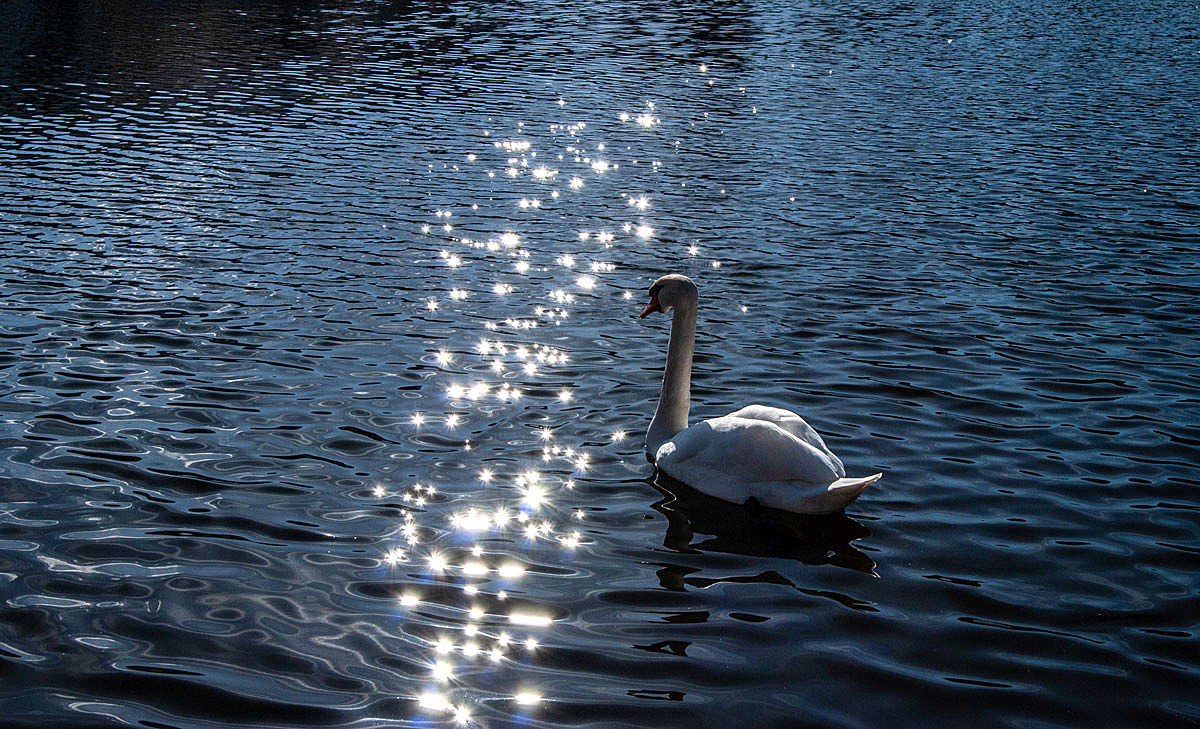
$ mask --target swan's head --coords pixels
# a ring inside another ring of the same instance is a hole
[[[659,278],[649,289],[650,300],[639,316],[643,318],[651,313],[658,312],[664,313],[688,301],[694,305],[698,297],[698,291],[695,285],[688,277],[678,274],[671,274]]]

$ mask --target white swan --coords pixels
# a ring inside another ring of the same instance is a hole
[[[883,474],[847,479],[842,462],[830,451],[818,434],[799,416],[787,410],[753,404],[723,417],[710,419],[688,427],[691,376],[698,303],[698,289],[688,277],[674,274],[659,278],[650,289],[650,301],[640,315],[673,311],[667,358],[659,403],[646,435],[646,457],[664,473],[712,497],[740,504],[755,501],[764,506],[805,514],[824,514],[840,511]]]

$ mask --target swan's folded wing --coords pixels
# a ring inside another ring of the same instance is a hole
[[[829,455],[769,422],[727,416],[698,423],[678,434],[659,449],[655,461],[660,468],[673,477],[697,487],[698,480],[740,483],[771,481],[797,481],[824,486],[840,477],[839,469],[841,464],[830,459]]]
[[[837,456],[832,453],[818,433],[801,417],[795,413],[784,409],[761,405],[749,405],[726,416],[765,421],[772,423],[822,452],[828,457],[840,477],[845,475],[843,464]]]

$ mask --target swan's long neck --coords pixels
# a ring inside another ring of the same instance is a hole
[[[687,427],[690,403],[690,381],[693,358],[697,312],[697,302],[689,299],[675,306],[671,326],[666,364],[658,406],[648,430],[646,439],[647,457],[652,460],[659,447]]]

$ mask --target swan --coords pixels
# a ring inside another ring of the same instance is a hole
[[[749,405],[730,414],[688,426],[690,384],[698,306],[698,289],[687,276],[673,274],[660,277],[649,290],[650,299],[640,316],[673,311],[666,362],[659,402],[646,434],[646,456],[661,472],[710,496],[733,503],[759,505],[802,514],[825,514],[837,512],[857,498],[881,473],[861,478],[846,478],[842,461],[830,451],[818,433],[794,412],[762,405]]]

